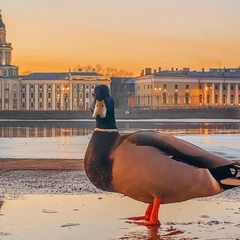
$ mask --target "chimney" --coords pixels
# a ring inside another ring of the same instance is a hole
[[[145,75],[151,75],[152,73],[151,72],[151,68],[145,68]]]
[[[202,72],[206,71],[204,70],[206,69],[202,68]]]
[[[159,67],[159,72],[161,72],[161,67]]]
[[[140,75],[143,76],[144,76],[144,70],[142,70]]]

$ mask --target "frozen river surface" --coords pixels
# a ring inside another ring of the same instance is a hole
[[[83,159],[85,152],[87,146],[91,136],[85,136],[74,136],[34,138],[0,138],[0,158],[45,158],[74,159]],[[192,143],[217,154],[225,157],[229,159],[240,159],[240,134],[209,134],[205,135],[191,134],[181,135],[177,136],[177,137]]]

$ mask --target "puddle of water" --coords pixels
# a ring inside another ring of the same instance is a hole
[[[240,229],[240,213],[239,202],[225,201],[218,199],[204,201],[192,200],[184,203],[164,205],[161,207],[160,218],[162,224],[159,229],[153,228],[148,228],[129,224],[119,218],[130,216],[142,215],[147,205],[117,194],[88,194],[86,195],[29,195],[16,199],[6,199],[1,208],[0,215],[0,233],[1,239],[17,240],[24,239],[49,239],[53,240],[66,239],[83,239],[87,240],[96,239],[101,240],[110,239],[114,240],[127,239],[132,240],[149,239],[149,238],[157,240],[163,239],[180,239],[184,237],[191,239],[195,238],[200,239],[235,239],[239,237]],[[173,232],[172,238],[168,237],[169,232]]]

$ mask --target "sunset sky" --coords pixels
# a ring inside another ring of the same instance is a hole
[[[107,66],[126,69],[137,75],[146,67],[167,69],[189,67],[193,70],[207,69],[213,67],[240,67],[240,0],[234,0],[97,0],[1,0],[0,7],[7,32],[7,42],[11,42],[14,49],[12,64],[19,66],[20,74],[28,70],[32,72],[45,71],[66,71],[70,68],[75,68],[79,65],[100,64]]]

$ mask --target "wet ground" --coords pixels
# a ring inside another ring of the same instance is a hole
[[[225,239],[230,240],[237,240],[240,235],[240,213],[239,202],[218,199],[200,200],[192,200],[187,202],[175,204],[163,205],[160,212],[161,228],[148,228],[127,223],[123,218],[130,216],[136,216],[141,215],[145,210],[147,205],[117,194],[85,194],[83,195],[29,195],[18,198],[5,198],[0,213],[0,239],[14,240],[18,240],[22,239],[26,240],[39,239],[44,240],[79,239],[90,240],[94,239],[103,240],[178,240],[196,239],[209,240],[221,240]]]

